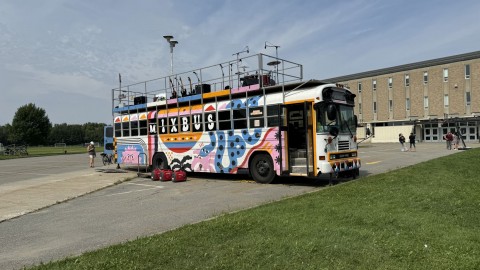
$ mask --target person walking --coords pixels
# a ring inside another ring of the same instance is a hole
[[[403,151],[407,151],[406,147],[405,146],[405,138],[401,132],[399,135],[399,141],[401,145],[401,149],[402,153]]]
[[[411,133],[410,132],[409,140],[410,144],[410,148],[409,151],[416,151],[415,138],[416,137],[415,134]]]
[[[87,147],[87,151],[89,156],[90,162],[90,167],[93,168],[94,166],[94,159],[96,156],[95,146],[93,141],[91,141],[89,145]]]

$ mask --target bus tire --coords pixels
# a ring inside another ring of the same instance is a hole
[[[160,153],[156,153],[153,158],[152,161],[152,171],[155,169],[167,169],[168,167],[168,162],[166,157],[164,153],[162,152]]]
[[[258,183],[265,184],[269,184],[274,180],[275,176],[275,172],[272,159],[271,159],[270,155],[264,154],[256,154],[253,158],[250,164],[249,169],[250,173],[254,180]]]

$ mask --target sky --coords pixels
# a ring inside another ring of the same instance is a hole
[[[264,48],[265,42],[278,46],[278,57],[304,65],[304,79],[323,79],[443,57],[480,50],[480,26],[478,22],[480,1],[470,0],[449,1],[441,0],[350,0],[255,0],[196,0],[0,0],[0,125],[11,123],[18,108],[31,102],[45,110],[52,124],[112,123],[111,89],[118,87],[118,74],[122,73],[122,84],[125,85],[170,75],[170,48],[163,35],[172,35],[179,43],[174,49],[174,68],[176,73],[217,64],[235,59],[232,55],[248,46],[251,54],[261,53],[275,55],[275,48]]]

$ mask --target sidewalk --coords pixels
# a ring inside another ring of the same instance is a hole
[[[0,193],[0,222],[10,219],[65,201],[87,194],[106,187],[111,186],[136,177],[136,171],[120,170],[115,170],[115,165],[109,165],[93,170],[90,168],[78,171],[53,175],[1,186]]]

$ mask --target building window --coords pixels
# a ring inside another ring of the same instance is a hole
[[[372,81],[372,87],[374,91],[377,89],[377,80],[375,79],[373,80]]]
[[[358,84],[358,92],[361,93],[362,89],[362,84],[360,81]]]
[[[389,111],[393,111],[393,100],[389,100]]]
[[[376,113],[377,111],[377,103],[375,102],[373,102],[373,112]]]
[[[423,75],[423,83],[426,84],[428,83],[428,73],[426,70]]]
[[[448,68],[444,68],[443,71],[443,81],[446,82],[448,81]]]
[[[466,65],[465,66],[465,79],[469,79],[470,77],[470,65],[468,64]]]
[[[444,106],[446,109],[449,105],[449,98],[448,94],[445,94],[444,97]]]
[[[409,74],[406,74],[405,77],[405,85],[406,87],[409,86]]]
[[[470,92],[466,92],[466,105],[470,105],[471,103],[471,101]]]
[[[406,98],[406,110],[409,111],[410,109],[410,99],[408,98]]]
[[[392,88],[393,81],[392,77],[389,77],[388,80],[388,87],[391,88]]]
[[[428,103],[428,96],[424,96],[424,108],[427,109],[429,104]]]

